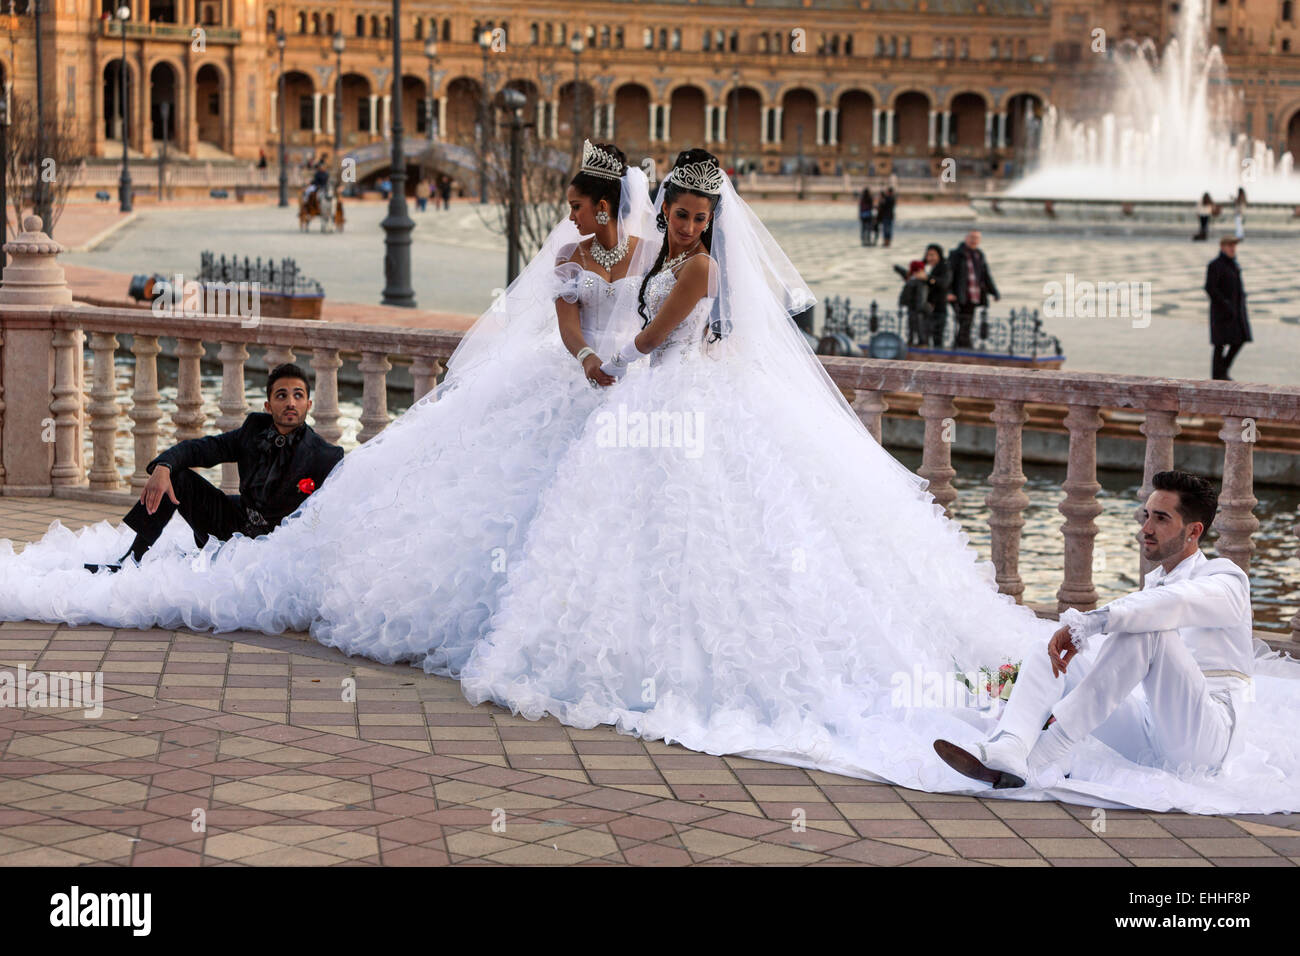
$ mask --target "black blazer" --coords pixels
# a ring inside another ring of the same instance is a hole
[[[1237,344],[1252,341],[1246,306],[1246,295],[1240,272],[1240,266],[1234,258],[1221,253],[1208,264],[1205,289],[1210,299],[1211,344],[1216,346]]]
[[[954,295],[958,306],[987,305],[989,295],[999,296],[982,249],[973,249],[977,283],[980,293],[979,301],[972,304],[969,300],[967,265],[967,248],[964,242],[949,252],[947,260],[951,271],[949,292]]]
[[[151,473],[157,464],[167,465],[174,475],[179,469],[195,467],[205,468],[228,462],[237,463],[240,480],[239,505],[260,511],[271,527],[277,526],[283,518],[295,512],[308,496],[297,488],[301,478],[311,478],[317,490],[331,471],[343,458],[343,449],[324,440],[305,424],[300,426],[301,434],[295,437],[295,445],[285,467],[268,473],[267,464],[275,445],[268,446],[269,431],[274,429],[272,415],[263,412],[251,413],[240,428],[229,432],[183,441],[162,453],[147,465],[146,470]]]

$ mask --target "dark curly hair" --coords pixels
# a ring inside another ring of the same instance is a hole
[[[1218,510],[1218,496],[1209,482],[1198,476],[1178,470],[1170,470],[1157,473],[1152,478],[1153,490],[1177,492],[1179,499],[1178,512],[1184,523],[1199,522],[1203,525],[1202,539],[1209,530]]]
[[[656,226],[665,235],[653,266],[646,272],[641,285],[638,298],[638,312],[643,320],[642,329],[648,325],[651,317],[645,312],[645,293],[650,278],[660,270],[667,256],[668,250],[667,223],[665,211],[682,195],[687,193],[704,197],[710,201],[710,222],[701,236],[701,243],[706,250],[712,252],[713,216],[716,211],[720,196],[683,188],[670,179],[665,186],[663,203],[656,215]],[[700,162],[709,162],[720,167],[717,157],[702,148],[691,148],[678,153],[672,169]],[[713,328],[716,341],[723,333],[715,322]]]
[[[269,397],[276,382],[283,378],[292,378],[302,380],[307,388],[308,395],[310,395],[310,383],[307,375],[303,369],[295,364],[285,363],[277,366],[269,373],[266,388]]]
[[[583,195],[587,197],[595,204],[604,199],[610,204],[614,217],[618,215],[621,198],[621,180],[580,172],[571,179],[570,185]],[[620,176],[625,172],[627,163],[625,154],[615,145],[608,143],[592,143],[598,148],[612,155],[618,160]]]

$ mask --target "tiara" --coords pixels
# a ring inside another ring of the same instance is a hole
[[[588,140],[584,140],[582,160],[579,172],[610,179],[621,179],[623,164],[612,154],[594,145]]]
[[[698,162],[676,167],[670,172],[669,177],[675,184],[683,188],[712,195],[720,195],[724,174],[722,170],[715,162],[704,160]]]

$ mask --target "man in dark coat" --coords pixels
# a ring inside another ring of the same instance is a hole
[[[125,517],[125,523],[138,533],[128,554],[139,562],[177,511],[192,529],[197,546],[202,548],[211,535],[224,542],[237,533],[252,537],[267,534],[303,503],[343,458],[344,450],[323,440],[304,421],[311,406],[307,376],[297,365],[283,364],[268,376],[266,412],[250,414],[238,430],[181,442],[156,457],[145,469],[151,474],[138,502]],[[240,494],[228,496],[190,469],[230,462],[239,464]],[[98,570],[98,565],[86,565],[89,570]]]
[[[956,304],[957,330],[953,346],[957,348],[972,348],[971,331],[975,310],[988,304],[989,295],[998,300],[1000,295],[993,281],[983,253],[979,248],[981,237],[979,230],[972,230],[961,244],[953,249],[948,258],[951,274],[951,283],[947,301]]]
[[[1212,379],[1232,381],[1228,374],[1229,367],[1245,342],[1252,341],[1246,306],[1246,297],[1239,264],[1235,258],[1238,240],[1236,236],[1228,235],[1220,240],[1220,254],[1208,264],[1205,289],[1210,299],[1210,330],[1213,349],[1212,364]]]

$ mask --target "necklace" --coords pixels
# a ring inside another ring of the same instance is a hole
[[[671,271],[684,262],[700,244],[701,240],[697,239],[694,243],[680,254],[669,259],[663,264],[663,271]]]
[[[613,267],[624,258],[627,253],[629,244],[629,236],[624,236],[618,244],[611,249],[605,248],[598,239],[593,237],[591,248],[591,256],[597,264],[607,271],[612,271]]]

